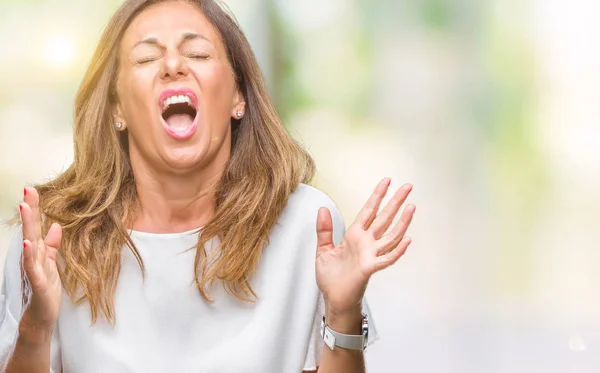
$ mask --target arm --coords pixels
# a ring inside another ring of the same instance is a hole
[[[5,306],[5,311],[13,315],[18,320],[18,328],[13,323],[13,330],[17,336],[14,343],[10,345],[12,352],[6,362],[6,373],[26,372],[31,373],[46,373],[50,372],[51,343],[54,326],[58,317],[61,299],[62,288],[56,264],[57,249],[62,237],[61,227],[57,224],[53,224],[44,238],[42,234],[39,203],[39,196],[35,188],[26,188],[24,202],[20,204],[22,227],[22,237],[19,237],[13,249],[15,260],[7,260],[5,278],[6,283],[4,296],[6,304],[12,304],[12,311]],[[23,310],[20,305],[23,295],[22,283],[26,285],[31,291],[26,300]]]
[[[378,215],[379,207],[388,190],[391,180],[385,178],[379,184],[353,224],[349,227],[339,245],[335,244],[333,238],[333,224],[330,211],[326,208],[319,209],[317,220],[317,244],[316,275],[317,283],[324,297],[327,323],[331,329],[339,333],[360,335],[361,305],[369,279],[374,273],[384,269],[393,264],[403,255],[411,242],[409,238],[404,237],[415,211],[415,206],[410,204],[405,207],[397,224],[386,234],[398,212],[412,189],[412,185],[405,185],[399,189]],[[354,351],[336,347],[333,351],[325,347],[318,373],[365,373],[365,366],[362,351]]]
[[[19,324],[19,333],[14,350],[9,359],[6,373],[12,373],[29,372],[33,373],[40,372],[46,373],[50,371],[50,351],[53,328],[39,328],[35,326],[30,326],[24,317]]]

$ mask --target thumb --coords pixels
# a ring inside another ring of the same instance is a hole
[[[59,246],[62,239],[62,228],[58,223],[53,223],[49,229],[45,239],[44,244],[46,245],[47,255],[53,259],[55,259],[57,250]]]
[[[333,238],[333,224],[331,214],[328,208],[324,207],[321,207],[318,212],[317,221],[317,251],[321,251],[330,249],[334,247]]]

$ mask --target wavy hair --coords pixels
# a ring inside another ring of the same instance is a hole
[[[118,50],[123,34],[133,19],[148,6],[169,0],[127,0],[116,12],[107,25],[77,94],[74,109],[74,161],[66,171],[47,183],[35,186],[39,193],[45,233],[53,221],[63,226],[63,239],[59,249],[59,271],[64,289],[75,303],[88,301],[91,311],[92,323],[101,317],[115,324],[114,298],[119,276],[122,250],[126,246],[135,256],[144,274],[144,263],[127,230],[134,218],[133,213],[137,200],[134,177],[129,161],[126,132],[118,132],[112,124],[112,110],[117,100],[115,87],[118,74]],[[197,245],[194,265],[196,286],[204,300],[211,301],[210,288],[217,281],[222,283],[228,293],[244,301],[253,302],[257,297],[250,284],[270,233],[290,195],[299,183],[309,183],[314,174],[314,163],[309,154],[291,138],[282,125],[270,99],[259,67],[250,45],[233,16],[214,0],[186,0],[198,7],[219,33],[224,44],[236,83],[246,102],[246,114],[241,120],[232,120],[232,153],[214,192],[214,214],[201,231]],[[209,253],[205,250],[205,244],[217,237],[219,245]]]

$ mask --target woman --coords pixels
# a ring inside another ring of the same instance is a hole
[[[127,0],[108,24],[76,99],[74,135],[75,159],[69,169],[48,184],[25,188],[24,202],[20,204],[22,231],[16,235],[7,258],[0,321],[0,351],[8,372],[301,372],[364,372],[362,349],[375,334],[363,313],[363,297],[370,275],[396,262],[411,242],[404,235],[415,209],[409,204],[390,233],[384,236],[412,187],[401,187],[379,215],[375,216],[391,181],[382,181],[346,233],[339,212],[328,196],[304,184],[313,176],[313,161],[285,132],[269,100],[260,71],[248,43],[233,19],[212,0],[182,1]],[[324,334],[319,328],[325,315]]]

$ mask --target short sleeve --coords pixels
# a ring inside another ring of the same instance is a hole
[[[322,356],[324,343],[320,333],[321,321],[325,311],[324,308],[324,303],[322,294],[320,292],[311,332],[308,348],[303,368],[304,371],[311,371],[316,370]]]
[[[0,293],[0,372],[5,367],[12,352],[18,335],[18,327],[22,312],[22,303],[23,299],[21,269],[22,241],[21,225],[19,226],[9,247],[5,262],[2,289]],[[56,330],[52,340],[51,355],[51,373],[58,373],[62,371],[60,357],[60,351],[57,333]]]

